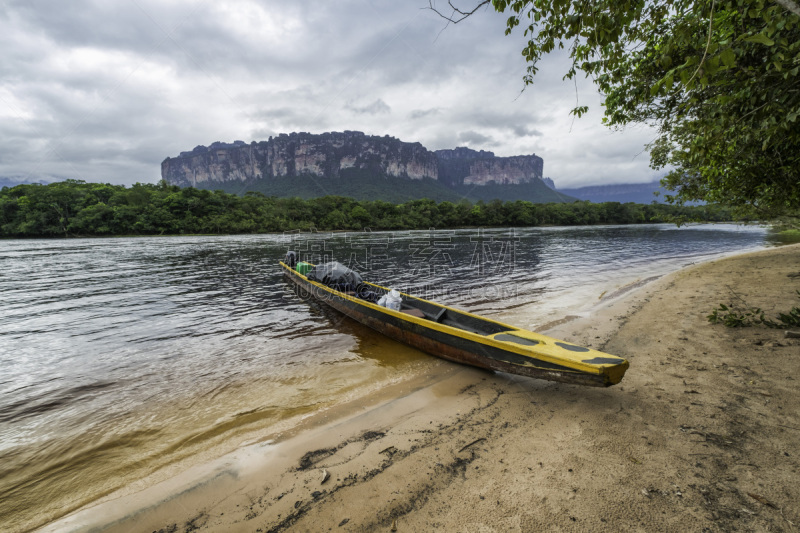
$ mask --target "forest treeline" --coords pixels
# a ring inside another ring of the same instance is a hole
[[[571,203],[534,204],[526,201],[479,203],[418,200],[397,204],[380,201],[358,201],[347,197],[331,196],[305,200],[298,198],[278,198],[250,192],[242,196],[222,192],[172,186],[165,183],[124,186],[69,180],[50,184],[26,184],[0,189],[0,237],[31,237],[190,234],[231,234],[277,232],[292,230],[360,230],[367,227],[373,230],[448,228],[471,226],[519,226],[617,224],[669,222],[681,219],[713,222],[730,220],[731,214],[728,209],[716,206],[682,206],[609,202],[598,204],[583,201]]]

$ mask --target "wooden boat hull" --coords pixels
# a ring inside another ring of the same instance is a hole
[[[583,385],[604,387],[619,383],[628,367],[628,362],[621,358],[577,346],[461,311],[403,294],[404,301],[431,310],[440,309],[439,315],[449,312],[467,324],[461,327],[482,328],[481,332],[467,330],[434,321],[434,317],[423,318],[381,307],[351,295],[340,292],[312,280],[281,263],[286,276],[297,288],[302,296],[310,296],[357,321],[391,338],[443,359],[486,369],[553,381]],[[374,284],[375,289],[387,290]]]

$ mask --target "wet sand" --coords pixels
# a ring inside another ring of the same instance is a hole
[[[700,264],[603,298],[590,316],[568,318],[547,325],[549,335],[625,357],[632,363],[621,385],[605,389],[583,388],[482,371],[443,362],[432,373],[389,387],[367,404],[362,399],[309,417],[298,427],[140,491],[111,497],[42,529],[46,531],[390,531],[792,531],[800,527],[800,339],[785,338],[783,331],[761,327],[733,329],[707,323],[706,315],[720,303],[746,303],[774,316],[800,304],[800,244]]]

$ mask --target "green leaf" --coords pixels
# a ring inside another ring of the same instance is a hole
[[[727,67],[732,67],[735,63],[736,55],[732,49],[728,48],[721,52],[720,57],[723,64]]]
[[[773,40],[763,34],[756,34],[758,35],[751,36],[744,39],[745,41],[750,42],[761,44],[768,46],[772,46],[775,44]]]
[[[659,93],[661,85],[661,81],[658,82],[651,86],[650,91],[650,95],[653,96],[657,95]]]

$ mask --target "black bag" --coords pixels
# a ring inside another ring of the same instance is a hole
[[[343,292],[355,292],[363,282],[362,277],[356,272],[350,269],[338,262],[334,261],[317,266],[307,274],[307,279],[319,282],[327,286]]]

